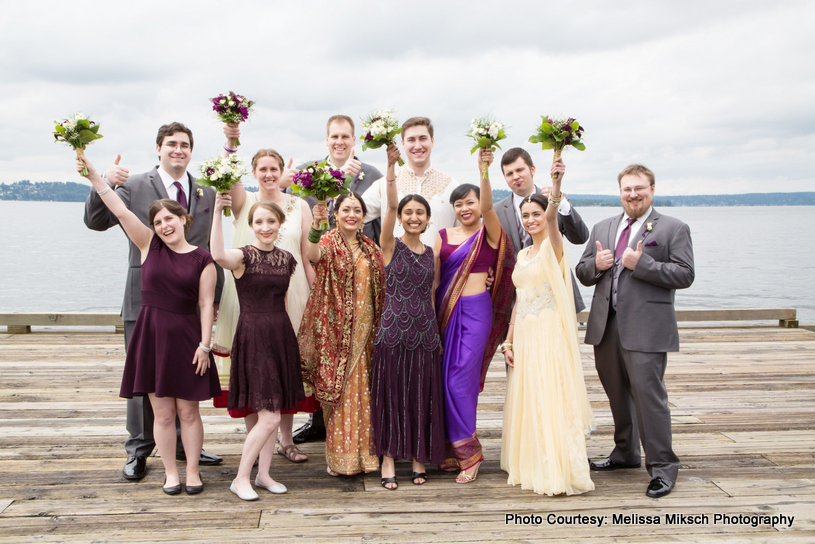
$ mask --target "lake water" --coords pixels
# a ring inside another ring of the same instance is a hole
[[[815,291],[811,285],[815,277],[815,207],[772,207],[660,208],[661,212],[681,219],[690,226],[694,243],[696,278],[690,289],[677,291],[677,308],[727,308],[794,307],[801,322],[815,322]],[[120,311],[127,265],[127,243],[123,232],[117,228],[102,233],[88,230],[82,222],[84,203],[0,201],[0,312]],[[579,212],[588,226],[620,212],[619,208],[580,208]],[[572,267],[579,259],[584,247],[568,246]],[[580,286],[585,301],[590,303],[592,289]]]

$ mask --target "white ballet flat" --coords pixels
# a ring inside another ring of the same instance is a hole
[[[243,493],[239,492],[235,485],[235,482],[233,481],[230,486],[230,491],[236,495],[241,499],[246,501],[250,501],[257,500],[259,497],[257,493],[253,490],[248,493]]]
[[[273,486],[267,486],[263,484],[256,478],[254,482],[255,487],[261,488],[265,489],[274,494],[283,494],[287,492],[286,486],[282,484],[277,484]]]

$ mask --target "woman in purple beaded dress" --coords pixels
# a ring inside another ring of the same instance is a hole
[[[418,486],[426,482],[425,462],[440,464],[445,458],[444,400],[439,333],[433,305],[434,258],[433,249],[421,243],[420,236],[430,221],[430,206],[421,195],[407,195],[399,203],[395,181],[395,165],[400,155],[397,147],[392,144],[388,146],[387,193],[387,209],[383,220],[380,242],[386,267],[386,299],[376,339],[372,375],[372,415],[377,455],[382,456],[381,474],[383,487],[394,491],[398,486],[395,475],[394,459],[412,459],[412,482]],[[397,217],[406,232],[401,238],[394,238],[393,231]]]

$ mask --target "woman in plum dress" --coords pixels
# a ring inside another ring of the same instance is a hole
[[[239,249],[224,250],[221,215],[223,208],[232,204],[229,194],[217,194],[211,236],[211,247],[216,261],[233,275],[241,308],[231,352],[230,381],[227,407],[231,410],[248,409],[257,414],[257,421],[247,435],[237,475],[229,489],[243,500],[254,500],[258,497],[249,480],[253,464],[263,449],[266,453],[261,459],[254,485],[274,493],[286,493],[286,487],[271,478],[269,472],[274,441],[281,419],[281,410],[290,409],[305,400],[297,339],[286,309],[286,293],[297,263],[291,253],[275,246],[279,230],[285,219],[284,211],[274,202],[261,201],[251,206],[248,213],[248,221],[255,235],[255,242]]]
[[[185,491],[189,494],[201,493],[203,486],[198,469],[198,461],[203,441],[203,425],[199,411],[199,401],[209,399],[220,394],[218,375],[209,349],[214,311],[213,303],[216,280],[215,265],[209,252],[188,243],[184,236],[192,218],[175,200],[165,199],[154,201],[149,210],[149,221],[153,229],[144,225],[110,189],[91,163],[83,157],[77,163],[78,168],[87,166],[89,173],[87,177],[106,205],[117,218],[128,236],[141,251],[142,259],[141,276],[142,304],[134,329],[126,359],[120,397],[148,396],[154,412],[154,436],[165,471],[164,493],[178,495],[182,488],[176,462],[176,439],[175,420],[177,415],[181,426],[181,437],[187,459]]]
[[[445,457],[444,400],[439,332],[433,306],[434,256],[431,248],[423,244],[420,237],[430,221],[430,206],[421,195],[407,195],[399,202],[395,180],[395,165],[399,158],[398,148],[392,144],[388,146],[387,203],[380,239],[386,271],[386,300],[376,338],[372,375],[372,415],[377,455],[382,457],[382,486],[394,491],[398,486],[395,475],[394,459],[412,459],[412,483],[421,486],[427,480],[425,462],[442,463]],[[405,232],[401,238],[394,238],[393,231],[397,216]]]

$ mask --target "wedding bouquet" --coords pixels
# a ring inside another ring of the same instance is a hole
[[[333,169],[328,164],[327,159],[320,162],[316,161],[294,174],[293,179],[292,191],[303,196],[315,196],[321,206],[326,206],[326,198],[335,197],[348,192],[350,184],[354,179],[349,176],[345,176],[342,171]],[[329,230],[329,220],[325,219],[319,223],[320,230]]]
[[[196,184],[205,187],[213,187],[219,192],[224,193],[228,193],[234,185],[238,183],[243,176],[247,174],[243,161],[235,154],[231,154],[226,157],[219,156],[213,159],[205,160],[200,167],[200,171],[203,177],[196,180]],[[224,216],[231,217],[231,209],[228,207],[224,207]]]
[[[55,126],[54,133],[55,141],[63,141],[72,147],[76,152],[78,159],[82,154],[82,152],[90,142],[102,138],[102,134],[98,134],[99,125],[88,119],[81,113],[77,113],[72,117],[61,121],[55,121]],[[89,173],[86,167],[80,172],[82,176],[88,176]]]
[[[473,118],[469,129],[466,135],[474,139],[476,143],[471,150],[472,155],[477,149],[490,149],[494,147],[501,149],[497,142],[506,138],[504,123],[499,122],[488,116],[480,118]],[[486,162],[482,162],[481,169],[482,173],[482,177],[486,179],[488,166]]]
[[[543,122],[534,135],[529,138],[529,143],[540,143],[543,150],[550,149],[554,150],[554,160],[561,156],[562,151],[566,146],[570,145],[581,151],[585,150],[585,146],[581,139],[584,131],[583,127],[574,119],[570,117],[566,119],[553,119],[548,116],[541,116]],[[558,174],[556,173],[551,176],[555,179]]]
[[[220,94],[216,97],[209,100],[213,103],[213,109],[223,123],[240,123],[247,120],[252,107],[256,103],[243,96],[230,91],[226,94]],[[239,139],[236,139],[231,142],[236,147],[240,145]]]
[[[401,133],[401,129],[395,111],[389,110],[380,111],[376,110],[363,119],[362,128],[367,132],[359,138],[365,141],[362,146],[363,151],[367,149],[377,149],[395,142],[395,136]],[[401,157],[398,160],[399,166],[404,166],[405,162]]]

